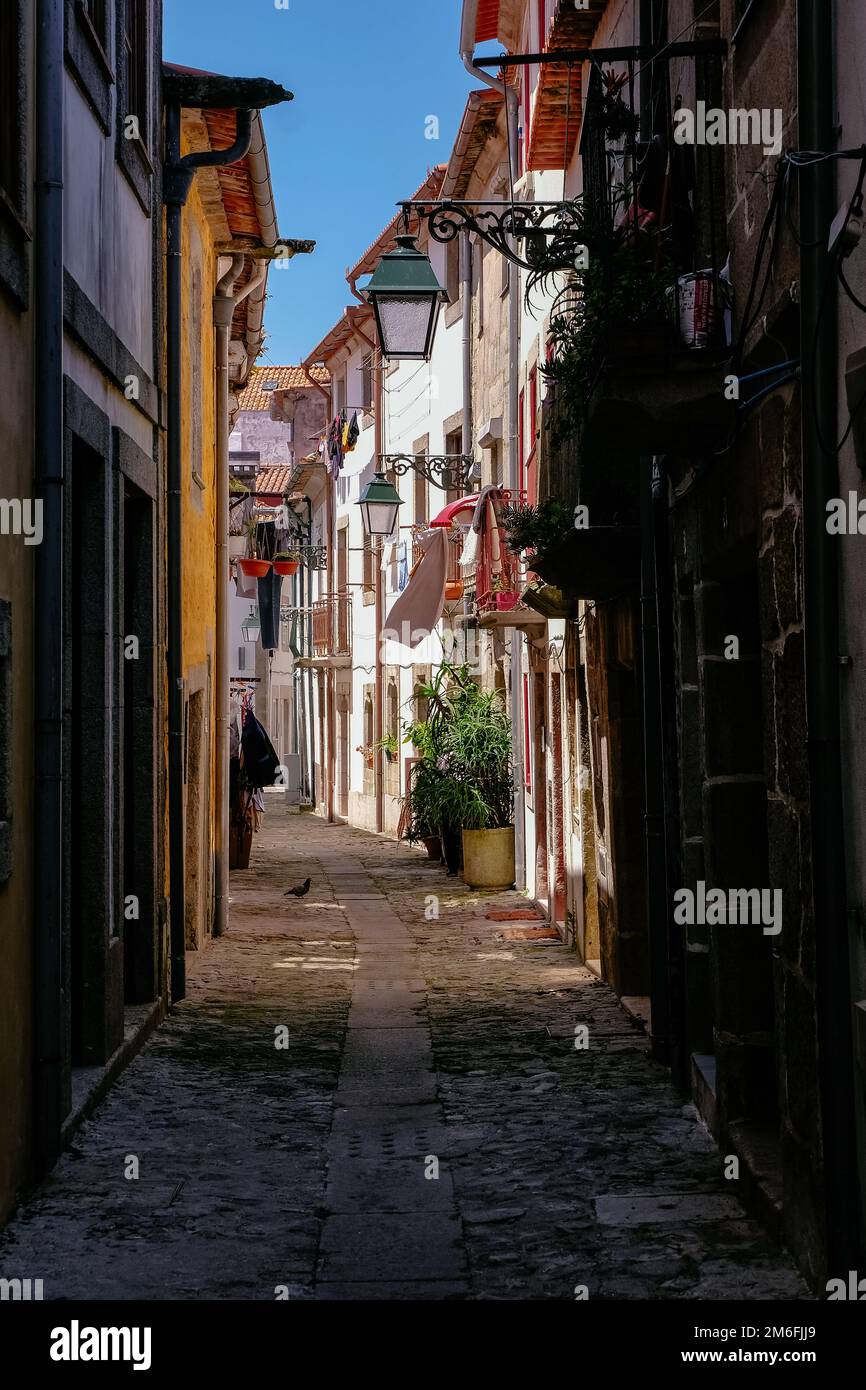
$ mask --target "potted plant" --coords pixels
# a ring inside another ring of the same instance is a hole
[[[296,552],[289,552],[283,551],[277,553],[273,558],[273,565],[275,573],[288,578],[298,572],[300,560]]]
[[[399,740],[395,734],[389,733],[384,736],[376,746],[383,749],[387,760],[389,764],[394,763],[398,757],[399,751]]]
[[[422,691],[431,706],[427,720],[408,727],[407,734],[422,756],[414,771],[410,792],[412,815],[429,828],[438,827],[448,873],[456,874],[462,862],[464,880],[473,888],[508,888],[514,880],[513,792],[510,722],[499,692],[482,692],[467,667],[442,663],[432,682]]]
[[[258,524],[255,517],[249,517],[246,526],[246,536],[249,553],[248,557],[238,557],[238,564],[245,575],[258,579],[265,577],[270,571],[273,563],[268,559],[259,558],[257,554],[257,528]]]

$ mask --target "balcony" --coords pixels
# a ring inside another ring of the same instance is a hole
[[[480,533],[474,576],[475,598],[475,613],[479,628],[543,628],[544,620],[537,611],[529,608],[522,602],[520,596],[523,584],[519,557],[508,549],[506,532],[501,523],[501,511],[511,501],[512,494],[504,489],[493,495],[491,504],[495,518],[495,525],[487,525]]]
[[[314,602],[312,613],[312,638],[313,658],[302,659],[299,664],[306,664],[321,669],[350,666],[352,657],[352,613],[351,594],[341,593]]]
[[[721,106],[723,45],[715,41],[672,44],[653,61],[640,63],[635,49],[606,50],[604,64],[591,67],[581,145],[583,192],[576,204],[590,261],[562,292],[554,311],[553,374],[576,422],[583,458],[670,452],[694,455],[723,443],[736,419],[736,405],[725,399],[724,380],[731,354],[732,303],[723,270],[726,260],[724,146],[678,143],[674,136],[677,111]]]
[[[582,103],[582,65],[552,62],[540,65],[539,78],[531,121],[527,166],[529,170],[558,170],[569,165],[574,154],[580,132]],[[545,51],[585,49],[589,47],[609,0],[589,0],[588,9],[576,9],[572,0],[558,0],[547,34]]]

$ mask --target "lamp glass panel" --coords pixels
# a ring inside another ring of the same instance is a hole
[[[382,295],[378,298],[378,312],[383,338],[383,352],[389,356],[422,356],[427,348],[431,316],[435,307],[435,300],[428,295],[405,297]]]

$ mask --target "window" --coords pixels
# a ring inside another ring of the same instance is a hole
[[[149,143],[147,135],[149,107],[148,94],[149,68],[149,31],[147,9],[147,0],[125,0],[125,19],[122,37],[126,68],[126,115],[135,115],[138,119],[142,141],[146,148]]]
[[[414,520],[415,524],[425,524],[429,519],[427,513],[428,508],[427,485],[426,479],[417,472],[413,472],[413,492]]]
[[[474,244],[474,257],[476,308],[477,318],[477,335],[482,336],[484,329],[484,268],[486,256],[486,245],[479,237]]]
[[[110,131],[111,89],[113,82],[110,0],[66,0],[65,25],[65,39],[66,61],[80,89],[105,133]]]
[[[364,356],[360,370],[361,374],[361,399],[359,403],[367,410],[372,409],[373,397],[373,377],[372,352]]]
[[[7,600],[0,600],[0,884],[12,875],[12,837],[11,833],[12,799],[12,691],[11,605]]]
[[[491,483],[496,486],[501,486],[503,482],[502,475],[502,450],[498,441],[492,445],[490,452]]]
[[[537,0],[538,40],[537,52],[543,52],[546,46],[547,34],[546,13],[546,0]]]
[[[538,380],[537,367],[532,367],[529,378],[529,400],[528,437],[527,441],[528,449],[525,483],[527,490],[527,501],[530,506],[535,505],[537,489],[536,466],[536,458],[538,406],[537,392]]]
[[[375,591],[375,552],[373,539],[365,533],[363,539],[363,599],[365,603],[372,602]]]
[[[241,645],[238,649],[238,670],[242,672],[246,669],[246,649],[245,645]]]
[[[29,262],[27,248],[27,189],[26,156],[27,74],[24,64],[23,21],[23,0],[7,0],[0,8],[0,281],[10,292],[17,306],[22,309],[27,307],[29,295]]]
[[[445,286],[449,305],[456,303],[460,297],[460,238],[456,237],[447,243],[445,251],[446,259],[446,282]]]
[[[518,448],[519,470],[519,490],[522,494],[526,487],[525,418],[525,392],[521,389],[518,400]]]
[[[529,678],[528,674],[523,674],[523,714],[524,736],[524,785],[527,790],[531,789],[531,755],[530,732],[530,705]]]
[[[530,129],[530,65],[526,64],[523,68],[522,124],[521,157],[521,173],[526,173],[528,169],[529,157]]]
[[[156,46],[151,23],[150,0],[117,0],[117,54],[118,76],[117,129],[117,158],[133,187],[145,211],[150,212],[153,168],[149,153],[153,145],[151,79]]]
[[[0,14],[0,185],[15,209],[21,211],[23,148],[23,113],[20,98],[21,73],[20,68],[20,11],[18,3],[4,5]]]
[[[445,435],[445,453],[449,455],[462,455],[462,430],[455,430]],[[460,488],[452,486],[446,489],[446,503],[458,500],[461,495]]]
[[[336,378],[334,383],[335,391],[335,413],[338,414],[346,408],[346,380],[345,373]]]
[[[81,8],[92,26],[93,32],[104,52],[108,50],[107,25],[107,7],[106,0],[80,0]]]

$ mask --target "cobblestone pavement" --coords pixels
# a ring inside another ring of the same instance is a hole
[[[292,816],[272,803],[246,873],[232,875],[232,929],[191,961],[188,996],[150,1040],[0,1243],[0,1276],[43,1278],[46,1299],[575,1298],[580,1285],[591,1299],[801,1298],[808,1294],[789,1262],[742,1211],[715,1148],[609,990],[556,941],[520,939],[515,925],[488,919],[490,909],[525,906],[518,894],[475,895],[412,847],[308,816]],[[313,888],[299,901],[282,892],[310,874]],[[575,1048],[575,1027],[588,1027],[588,1048]]]

